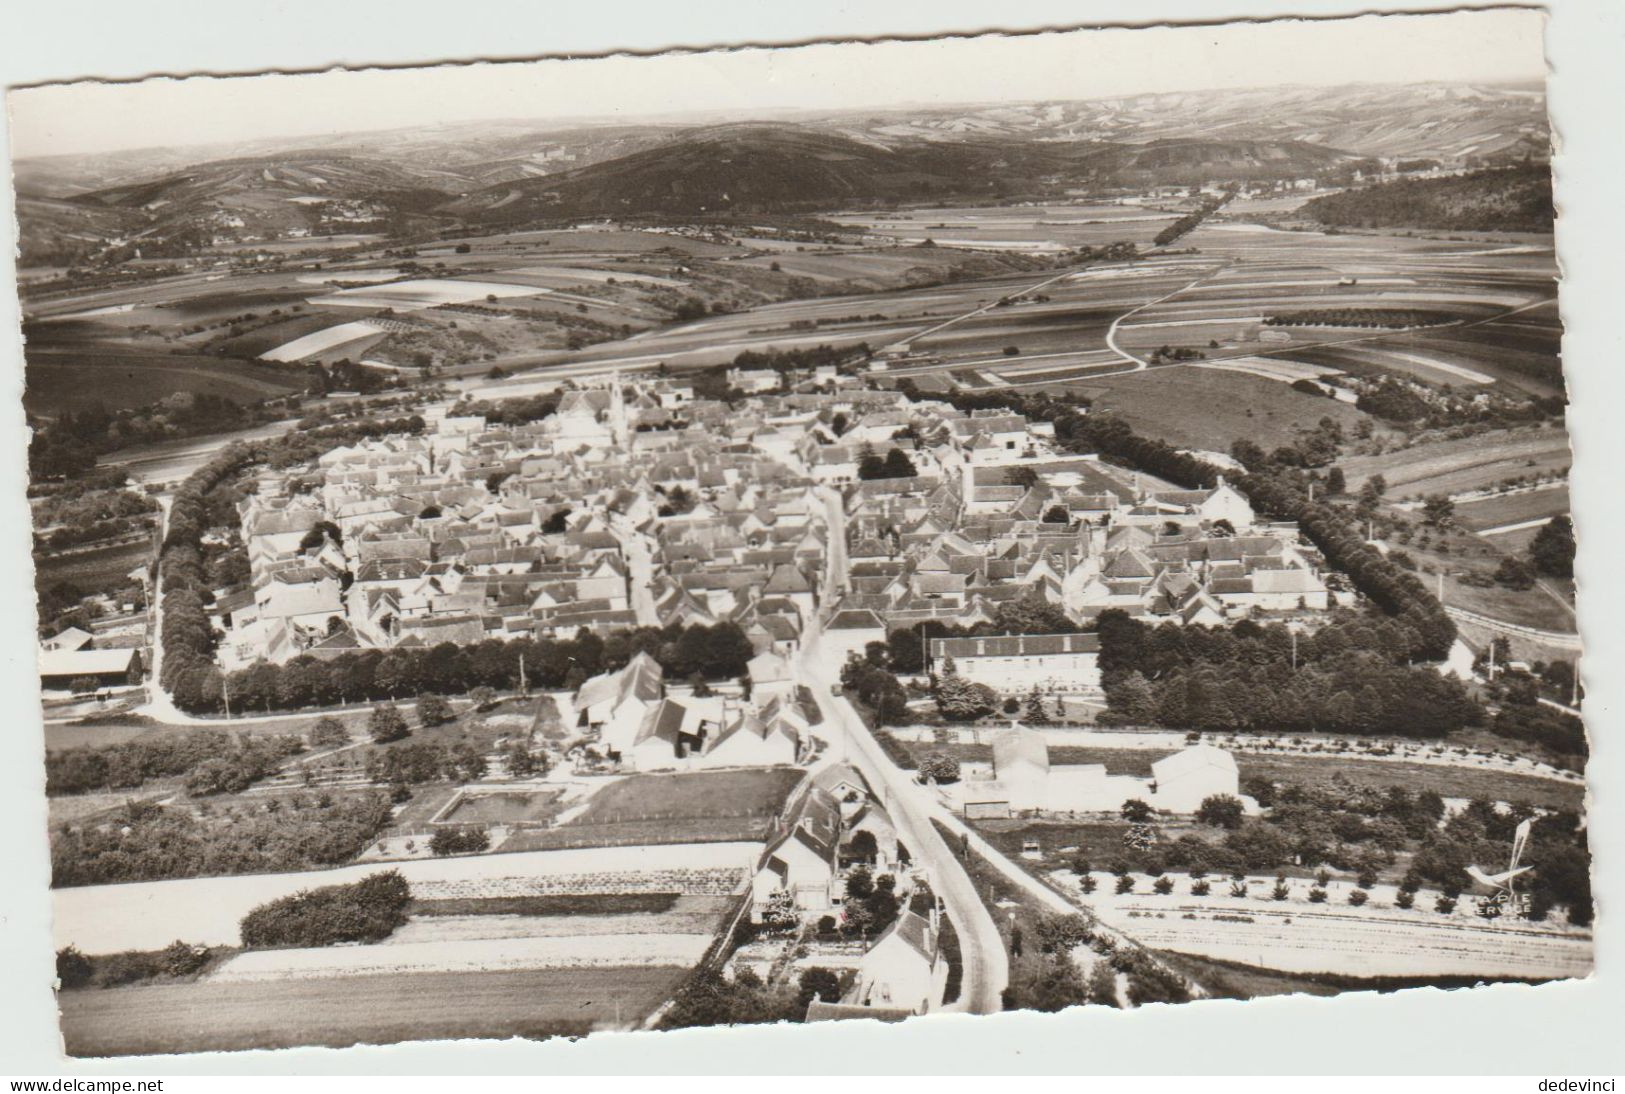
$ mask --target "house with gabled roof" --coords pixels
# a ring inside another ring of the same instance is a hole
[[[795,764],[803,743],[789,720],[781,718],[764,718],[758,711],[742,710],[734,712],[732,718],[725,718],[723,726],[705,743],[703,761],[706,766],[766,766]]]
[[[691,761],[698,758],[717,729],[697,708],[667,697],[646,709],[629,748],[620,752],[622,761],[637,771],[669,770],[694,766]]]
[[[752,920],[758,922],[775,892],[782,890],[790,893],[798,908],[808,913],[825,913],[832,907],[837,874],[838,826],[833,836],[825,834],[812,826],[798,822],[767,845],[759,860],[752,881]]]
[[[596,733],[607,749],[624,754],[634,743],[646,711],[659,703],[665,694],[664,670],[648,653],[640,651],[622,669],[590,678],[577,690],[572,703],[579,729]]]
[[[905,908],[898,917],[876,940],[860,961],[855,986],[843,1003],[886,1011],[903,1009],[915,1014],[925,1014],[940,1006],[946,985],[948,968],[941,950],[935,909],[926,917]]]

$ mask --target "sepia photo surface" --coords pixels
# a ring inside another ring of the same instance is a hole
[[[1592,973],[1592,907],[1556,256],[1541,11],[1511,8],[1427,15],[1126,28],[14,89],[9,92],[58,1004],[66,1052],[89,1057],[970,1014],[1566,980]]]

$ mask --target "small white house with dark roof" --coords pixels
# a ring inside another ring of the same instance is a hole
[[[852,652],[862,656],[868,643],[887,639],[885,625],[873,609],[843,609],[836,612],[825,629],[824,640],[828,647],[843,661]]]
[[[838,820],[836,830],[832,833],[826,823],[799,820],[766,847],[758,864],[752,883],[752,918],[757,922],[776,891],[783,890],[791,894],[797,906],[805,912],[820,913],[828,911],[833,905],[833,893],[837,872]]]
[[[940,1005],[946,985],[947,964],[942,955],[935,912],[929,919],[905,908],[899,916],[876,940],[860,961],[856,983],[846,1002],[865,1007],[906,1009],[916,1014],[928,1013]]]

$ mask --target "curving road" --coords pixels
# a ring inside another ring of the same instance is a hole
[[[821,656],[819,628],[814,624],[805,638],[797,663],[800,679],[812,692],[824,718],[823,731],[841,740],[837,747],[877,793],[914,861],[924,867],[934,893],[942,899],[960,940],[963,974],[960,999],[943,1009],[982,1014],[1002,1011],[1002,993],[1009,980],[1008,960],[997,928],[970,879],[933,825],[913,779],[890,762],[848,700],[831,694],[839,679]]]

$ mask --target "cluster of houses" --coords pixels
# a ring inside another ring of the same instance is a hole
[[[619,769],[644,772],[701,770],[706,768],[797,764],[816,749],[808,716],[797,698],[788,660],[767,649],[748,662],[749,693],[742,697],[729,692],[701,695],[696,689],[681,696],[669,694],[661,666],[646,653],[639,652],[623,668],[587,679],[572,696],[576,738],[599,758]]]
[[[815,607],[829,539],[826,507],[803,472],[750,444],[717,444],[727,413],[724,404],[693,399],[689,387],[659,381],[565,392],[556,413],[536,423],[499,426],[477,416],[443,416],[422,436],[390,436],[328,451],[309,469],[264,472],[240,507],[240,534],[252,578],[245,587],[217,590],[213,610],[223,668],[370,648],[473,643],[488,638],[571,637],[583,630],[603,634],[640,625],[737,622],[761,649],[790,654]]]
[[[788,894],[802,919],[841,918],[846,895],[846,875],[859,865],[876,875],[901,875],[898,892],[905,897],[896,919],[877,934],[858,955],[816,953],[805,958],[810,963],[851,970],[850,985],[839,1002],[811,1001],[808,1020],[860,1017],[893,1020],[934,1010],[943,998],[948,969],[940,941],[940,915],[934,899],[923,913],[912,909],[906,897],[912,882],[904,872],[910,858],[891,821],[858,771],[839,762],[817,770],[787,812],[787,822],[763,849],[752,882],[752,917],[759,922],[779,894]]]
[[[857,483],[846,490],[848,579],[846,594],[836,606],[829,634],[845,651],[857,652],[891,632],[933,622],[969,629],[998,619],[1002,605],[1039,597],[1082,627],[1110,608],[1155,622],[1216,624],[1265,613],[1280,615],[1324,611],[1339,600],[1317,550],[1301,538],[1295,525],[1258,522],[1246,497],[1222,479],[1210,489],[1151,490],[1092,459],[1045,454],[1043,437],[1029,436],[1020,446],[1040,453],[989,467],[967,454],[958,475],[943,480],[922,476]],[[1030,651],[1046,663],[1021,666],[1027,651],[998,653],[1004,680],[1057,677],[1083,666],[1088,650],[1070,647],[1062,661],[1040,643]],[[958,421],[963,432],[979,421],[975,416]],[[1006,429],[1008,414],[990,418]]]
[[[930,621],[971,629],[1022,598],[1041,598],[1082,626],[1110,607],[1154,620],[1210,624],[1256,614],[1322,611],[1336,601],[1317,552],[1289,525],[1259,523],[1243,494],[1224,482],[1203,490],[1164,490],[1094,459],[1056,452],[1052,426],[1004,411],[962,411],[949,404],[807,379],[788,392],[774,369],[730,371],[733,383],[761,393],[728,403],[694,396],[693,387],[662,376],[563,391],[554,414],[522,425],[498,424],[476,415],[442,415],[424,435],[384,437],[328,451],[311,468],[264,472],[239,512],[252,581],[246,587],[217,590],[213,609],[222,667],[378,648],[610,632],[635,626],[738,624],[758,652],[792,657],[814,615],[827,615],[825,642],[840,654]],[[998,653],[1005,679],[1075,676],[1088,649],[1037,650]],[[702,717],[673,710],[660,723],[667,738],[697,737]]]

